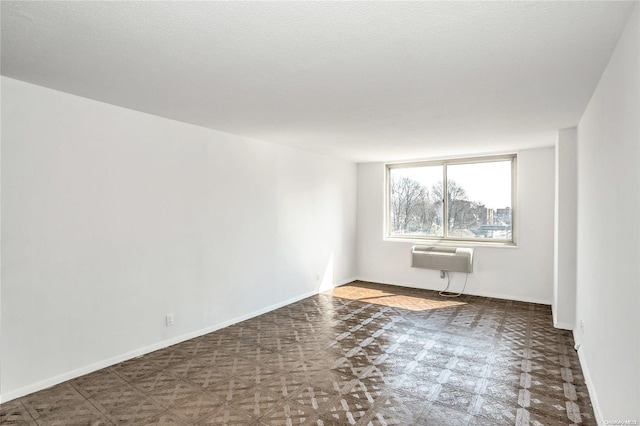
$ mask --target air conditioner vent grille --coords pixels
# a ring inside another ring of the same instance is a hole
[[[412,267],[418,268],[449,271],[454,272],[472,272],[473,266],[473,248],[467,248],[443,247],[421,246],[413,246],[412,251]]]

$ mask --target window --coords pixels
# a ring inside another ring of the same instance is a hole
[[[516,155],[387,165],[387,207],[386,234],[387,238],[464,241],[502,243],[514,243],[514,216]]]

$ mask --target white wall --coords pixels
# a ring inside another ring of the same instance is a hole
[[[519,151],[517,167],[518,172],[517,183],[518,198],[517,205],[518,247],[477,247],[474,252],[474,271],[469,277],[465,293],[479,295],[551,304],[553,288],[554,210],[554,147]],[[358,274],[361,279],[376,282],[396,284],[420,288],[442,290],[447,283],[439,277],[439,271],[410,268],[410,251],[413,243],[405,242],[383,241],[384,201],[384,182],[385,166],[381,163],[358,164],[357,211],[358,246]],[[455,274],[451,290],[460,290],[464,283],[464,274]]]
[[[626,419],[640,421],[640,116],[640,6],[636,5],[634,12],[622,36],[578,126],[578,191],[577,324],[584,321],[584,334],[578,328],[574,334],[581,346],[579,353],[596,413],[600,422]]]
[[[321,284],[343,283],[355,275],[355,229],[356,169],[355,164],[288,147],[254,141],[89,100],[2,77],[2,189],[1,390],[4,401],[197,334],[317,291]],[[164,327],[166,313],[175,313],[175,327]]]
[[[554,242],[554,287],[552,307],[554,324],[555,327],[572,330],[575,324],[576,271],[577,193],[577,133],[575,128],[559,130],[555,153],[555,199]]]

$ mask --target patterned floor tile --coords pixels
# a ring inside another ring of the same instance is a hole
[[[409,375],[403,375],[394,382],[388,385],[391,389],[394,389],[401,393],[408,394],[422,395],[425,401],[428,401],[430,397],[435,391],[435,390],[438,385],[435,380],[431,381]]]
[[[303,376],[308,379],[326,373],[329,369],[320,365],[303,361],[294,365],[294,367],[287,370],[289,372]]]
[[[210,351],[214,350],[210,344],[206,341],[199,338],[195,339],[188,340],[172,346],[170,348],[181,352],[191,356],[195,356],[210,352]]]
[[[87,403],[68,409],[63,409],[47,416],[42,417],[37,420],[37,424],[41,426],[54,426],[63,425],[67,426],[76,425],[92,425],[99,426],[112,424],[108,418],[89,403]]]
[[[275,406],[272,410],[268,411],[260,420],[260,425],[271,425],[276,426],[285,425],[289,426],[307,424],[317,421],[317,413],[314,409],[304,406],[302,406],[290,401],[284,401]]]
[[[473,425],[528,424],[534,426],[550,424],[594,425],[595,420],[571,332],[553,328],[549,306],[463,295],[455,299],[445,299],[435,292],[362,282],[354,282],[203,336],[124,362],[0,406],[1,424],[86,424],[90,423],[143,424],[225,424],[246,425],[291,424],[344,425],[350,424]]]
[[[484,363],[474,361],[466,358],[458,357],[452,357],[447,365],[447,368],[454,371],[463,373],[469,375],[479,377],[487,377],[490,370],[491,370],[490,366]]]
[[[327,351],[321,351],[306,355],[301,355],[300,359],[307,363],[314,364],[322,369],[327,369],[336,368],[340,366],[346,360],[344,356],[336,354],[335,352]]]
[[[204,367],[210,367],[213,365],[206,360],[202,360],[199,358],[196,357],[185,360],[184,362],[172,365],[164,370],[163,371],[170,375],[174,376],[181,379],[185,379],[193,375],[195,371],[198,371]]]
[[[463,345],[458,345],[455,350],[453,355],[459,359],[464,359],[478,363],[485,364],[487,363],[486,356],[491,350],[491,348],[487,349],[483,349],[478,347],[471,347]],[[466,344],[469,345],[469,343]]]
[[[473,414],[473,408],[477,398],[477,395],[457,388],[447,384],[443,385],[438,385],[435,391],[430,398],[430,401],[447,407],[459,412],[464,412]]]
[[[355,425],[358,421],[362,419],[371,406],[369,403],[361,400],[354,400],[348,397],[344,396],[338,398],[328,405],[326,409],[319,413],[319,419],[328,424],[334,423],[348,425]]]
[[[122,378],[108,369],[103,369],[68,382],[85,397],[91,397],[111,388],[120,387],[125,387],[129,384]]]
[[[272,352],[272,353],[279,352],[285,347],[291,343],[289,339],[282,335],[278,334],[278,328],[273,335],[262,335],[258,338],[257,345]],[[280,326],[287,334],[289,330],[290,332],[290,328],[284,326]]]
[[[103,412],[106,413],[110,413],[115,411],[119,408],[130,403],[130,402],[141,398],[145,395],[133,386],[127,384],[126,386],[119,386],[114,388],[110,388],[95,395],[91,398],[91,402]]]
[[[277,373],[279,374],[268,376],[267,378],[260,381],[259,386],[263,389],[267,390],[272,393],[278,395],[282,398],[287,398],[294,395],[296,393],[306,384],[305,377],[288,373],[283,374]]]
[[[450,355],[432,351],[429,349],[423,349],[414,358],[419,365],[433,367],[442,368],[446,368],[449,363],[451,358],[456,355]]]
[[[502,399],[510,401],[517,401],[519,396],[520,386],[517,384],[511,384],[490,379],[483,379],[476,391],[476,393],[485,397],[492,399]]]
[[[199,392],[186,395],[175,402],[169,411],[177,417],[185,420],[190,423],[196,422],[212,415],[225,405],[224,403],[211,395],[204,392]]]
[[[357,423],[358,425],[373,426],[397,426],[418,425],[417,420],[413,419],[408,419],[397,414],[399,413],[387,412],[381,409],[370,409]]]
[[[231,372],[233,372],[232,368],[234,364],[234,357],[227,352],[222,350],[216,349],[208,352],[204,352],[194,357],[186,362],[196,363],[201,365],[214,366],[219,366],[220,368],[231,369]]]
[[[526,373],[510,369],[501,368],[498,366],[489,365],[487,370],[486,377],[493,381],[498,382],[504,383],[508,385],[515,386],[522,386],[526,380]]]
[[[114,372],[126,380],[134,380],[153,373],[157,371],[161,368],[155,363],[149,360],[144,357],[140,357],[118,364],[111,368]]]
[[[266,359],[271,357],[274,353],[273,351],[260,347],[258,342],[254,342],[252,348],[242,352],[238,354],[243,357],[250,360],[255,363],[260,363]]]
[[[457,370],[452,370],[444,369],[441,373],[437,380],[439,384],[446,384],[470,393],[480,393],[485,385],[486,379],[477,377],[470,374],[466,374]]]
[[[179,383],[181,381],[177,377],[167,373],[166,370],[160,370],[149,375],[129,381],[132,385],[144,393],[151,393],[160,388]]]
[[[505,417],[505,418],[497,417],[499,418],[491,418],[479,416],[475,416],[467,423],[463,423],[472,426],[512,426],[514,425],[547,426],[547,423],[537,423],[533,422],[529,423],[528,422],[525,417],[519,416],[514,420]],[[523,412],[526,414],[526,411]]]
[[[255,340],[243,339],[237,339],[221,348],[221,349],[233,356],[240,356],[246,353],[250,354],[257,351],[265,349],[260,348],[256,348],[257,344]]]
[[[141,424],[145,425],[164,426],[183,426],[186,424],[182,420],[173,414],[169,412],[164,412],[162,413],[143,421]]]
[[[121,407],[116,411],[108,415],[109,419],[114,423],[120,425],[128,425],[135,426],[145,424],[150,424],[154,420],[162,416],[167,413],[166,409],[151,399],[147,397],[133,401],[126,405]]]
[[[90,403],[85,399],[69,384],[65,383],[26,397],[21,401],[30,414],[39,424],[55,425],[70,424],[93,424],[100,425],[109,423],[105,416],[97,410],[95,406]]]
[[[206,389],[206,392],[214,396],[218,399],[226,403],[231,403],[239,398],[241,398],[242,394],[252,389],[254,386],[237,378],[233,377],[231,379],[217,384]]]
[[[409,364],[406,369],[406,375],[411,380],[419,382],[421,381],[428,382],[437,382],[440,377],[442,377],[443,373],[448,368],[441,368],[433,366],[423,364],[419,364],[413,365]]]
[[[246,426],[255,424],[255,420],[247,413],[235,407],[225,406],[221,408],[214,414],[197,423],[198,426]]]
[[[377,398],[381,396],[385,392],[386,388],[369,384],[360,380],[354,382],[352,387],[343,389],[340,393],[344,396],[348,397],[355,401],[362,401],[370,405],[373,405]]]
[[[201,337],[204,340],[217,346],[226,343],[232,343],[237,339],[254,337],[256,333],[256,329],[250,326],[250,321],[244,321],[214,332],[213,332]]]
[[[336,392],[327,390],[314,384],[306,384],[297,392],[292,396],[289,399],[302,406],[309,407],[317,411],[325,410],[332,401],[340,395]]]
[[[193,359],[203,361],[207,365],[213,366],[227,373],[228,374],[233,375],[241,371],[255,366],[255,363],[248,359],[244,358],[240,356],[232,356],[228,357],[220,357],[214,360],[209,361],[202,357],[198,357]]]
[[[145,356],[146,360],[150,361],[157,365],[159,369],[166,368],[170,365],[183,362],[191,356],[180,351],[171,348],[167,348],[149,354]]]
[[[27,396],[20,400],[33,418],[33,419],[38,420],[42,417],[50,416],[60,411],[67,411],[76,407],[84,408],[87,403],[80,393],[67,383],[64,383],[53,387]]]
[[[286,356],[281,353],[276,353],[271,356],[261,361],[261,365],[268,369],[276,371],[290,371],[292,370],[304,361],[299,359],[290,358]]]
[[[236,397],[230,402],[230,406],[238,408],[244,412],[247,412],[251,416],[256,419],[260,418],[275,407],[281,399],[276,395],[259,387],[256,387],[241,394]]]
[[[318,372],[305,377],[306,380],[320,387],[323,387],[332,392],[342,393],[346,392],[354,386],[358,382],[358,378],[348,373],[338,372],[334,370]]]
[[[488,398],[483,396],[477,396],[473,403],[469,411],[482,422],[485,420],[491,421],[495,424],[514,424],[517,417],[519,408],[516,404],[499,399]]]
[[[187,370],[183,370],[181,373],[181,379],[187,382],[198,386],[205,389],[209,389],[215,387],[220,383],[228,381],[232,376],[225,370],[220,369],[215,366],[194,365]]]
[[[387,419],[392,418],[405,420],[407,424],[415,424],[420,416],[424,408],[425,402],[421,396],[396,392],[398,391],[388,391],[381,395],[376,399],[374,404],[375,412],[379,412],[383,414],[383,418]],[[378,424],[382,424],[382,420],[378,418]]]
[[[450,407],[437,404],[427,404],[416,423],[417,424],[423,426],[441,426],[445,425],[450,426],[466,426],[472,423],[474,418],[473,416],[467,413],[458,411]],[[500,423],[496,423],[497,426]]]
[[[271,382],[275,376],[279,374],[277,371],[266,368],[259,364],[258,364],[238,372],[233,376],[253,386],[260,385],[265,382]]]
[[[370,385],[383,386],[391,386],[400,381],[405,376],[401,371],[391,370],[392,371],[386,370],[382,366],[378,367],[374,365],[371,365],[362,369],[356,377]]]
[[[17,401],[11,401],[0,406],[0,424],[5,425],[20,425],[35,424],[35,422],[27,410],[23,405],[22,402],[15,400]]]

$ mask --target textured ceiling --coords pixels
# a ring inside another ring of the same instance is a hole
[[[355,161],[376,161],[507,150],[552,143],[551,131],[576,125],[602,73],[635,2],[186,2],[1,2],[2,75],[121,106],[248,137],[292,145]]]

